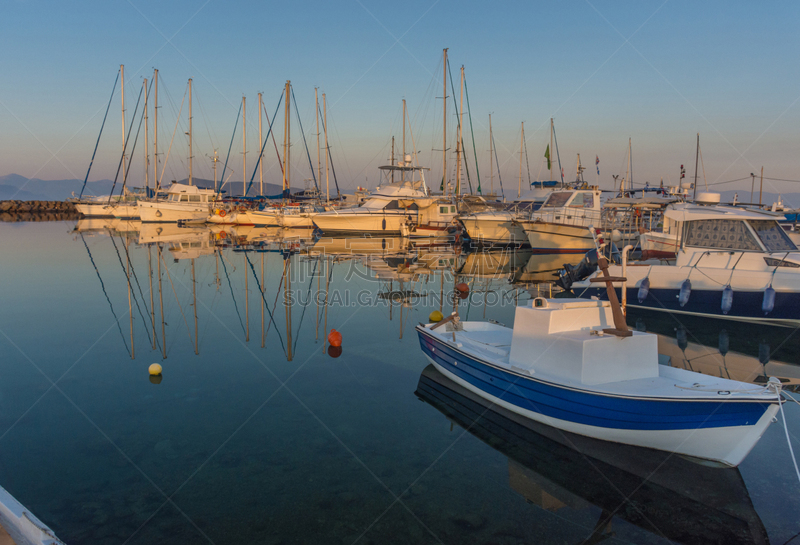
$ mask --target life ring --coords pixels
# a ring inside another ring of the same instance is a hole
[[[243,213],[247,211],[247,208],[244,206],[239,206],[238,211]]]
[[[219,217],[225,217],[227,213],[226,210],[222,209],[218,210]]]

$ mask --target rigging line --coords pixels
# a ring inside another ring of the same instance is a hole
[[[732,183],[740,181],[749,180],[751,176],[749,176],[742,178],[738,179],[725,181],[721,182],[715,182],[707,185],[711,186],[723,184]]]
[[[469,97],[467,84],[466,77],[464,81],[466,100],[467,98],[468,117],[470,125],[470,129],[472,138],[473,150],[476,168],[476,174],[478,186],[478,193],[482,193],[481,186],[481,182],[478,163],[477,154],[474,135],[474,130],[472,121],[471,116],[471,110],[469,102]]]
[[[175,135],[180,121],[180,116],[182,112],[182,108],[186,97],[186,91],[183,97],[176,121],[176,125],[172,135],[168,151],[165,157],[161,175],[158,180],[158,187],[162,187],[163,176],[166,169],[174,140]]]
[[[284,171],[283,163],[281,159],[274,133],[272,133],[272,139],[276,153],[278,164],[281,170],[282,175]],[[268,113],[265,106],[262,105],[262,108],[266,117],[268,123],[270,123]]]
[[[493,133],[491,137],[495,155],[495,162],[497,165],[497,170],[501,191],[501,195],[504,202],[505,200],[504,191],[502,183],[502,179],[500,171],[499,159],[497,155],[497,148],[495,143]]]
[[[297,101],[292,87],[291,86],[292,97],[295,108],[297,118],[304,144],[306,150],[313,181],[319,195],[319,186],[316,178],[314,166],[311,158],[304,132],[299,112],[297,105]]]
[[[459,112],[458,105],[455,98],[456,94],[451,70],[450,69],[450,63],[448,58],[447,67],[450,78],[451,87],[453,95],[453,100],[455,107],[456,112],[457,124],[458,133],[461,134],[460,142],[461,146],[461,153],[465,155],[464,150],[463,139],[463,135],[461,127],[461,116]],[[468,166],[465,159],[464,166],[466,171],[467,179],[470,191],[472,194],[472,189]],[[456,188],[456,191],[459,192],[461,188]]]
[[[328,159],[329,159],[331,171],[333,175],[336,189],[337,193],[337,198],[340,194],[340,191],[331,153],[330,147],[328,144],[327,149]],[[323,130],[327,131],[327,127],[325,123],[324,119],[322,119]],[[320,109],[318,107],[318,112],[321,117],[323,117]]]
[[[252,272],[256,282],[258,290],[261,295],[262,300],[267,311],[270,317],[270,327],[274,321],[274,316],[267,303],[264,294],[264,292],[261,288],[260,282],[256,273],[254,266],[246,252],[244,254],[247,262]],[[282,349],[283,349],[285,354],[287,353],[282,337],[276,325],[276,330],[278,333]]]
[[[277,291],[276,289],[276,294],[275,299],[273,303],[273,308],[276,308],[277,302],[277,300],[279,296],[281,288],[283,285],[284,277],[282,274],[279,284]],[[265,340],[271,328],[272,322],[272,321],[269,322],[267,330],[265,334]],[[276,329],[277,331],[277,327],[276,325]]]
[[[124,192],[130,168],[133,163],[133,157],[135,150],[142,123],[144,119],[146,112],[147,103],[149,95],[150,90],[149,87],[145,95],[145,109],[144,109],[138,126],[136,135],[134,139],[134,143],[133,147],[131,151],[130,158],[128,165],[123,176],[123,182],[121,190],[121,194],[125,193]],[[149,86],[152,87],[152,79]]]
[[[120,322],[120,318],[118,318],[113,308],[113,306],[107,292],[103,281],[101,277],[97,266],[89,249],[88,245],[85,240],[83,233],[79,233],[86,249],[93,267],[101,284],[102,289],[114,317],[124,345],[129,355],[131,355],[130,349],[128,347],[126,339],[121,329]]]
[[[127,146],[130,140],[130,133],[132,129],[134,119],[137,111],[143,88],[140,88],[139,97],[137,100],[136,107],[134,111],[126,138],[125,143],[121,157],[119,162],[118,167],[112,187],[109,196],[108,204],[110,205],[111,201],[111,197],[113,193],[116,183],[126,155]]]
[[[149,310],[146,305],[146,300],[134,269],[127,246],[122,246],[125,251],[127,260],[132,264],[130,268],[140,294],[141,299],[145,307],[145,310]],[[155,326],[150,313],[147,313],[147,315],[150,319],[151,328],[155,328]],[[148,335],[148,339],[152,342],[152,338],[150,336],[149,331],[147,331]],[[143,323],[147,323],[143,316],[142,317]],[[137,302],[137,309],[138,307],[138,300]],[[134,300],[136,300],[134,294]],[[141,309],[140,312],[140,317],[141,315]],[[156,338],[157,342],[159,340]]]
[[[215,143],[211,135],[209,127],[207,121],[207,116],[200,100],[199,95],[196,90],[193,90],[193,95],[197,102],[200,109],[209,138],[209,140],[214,148],[218,148],[218,143]]]
[[[561,177],[561,182],[563,187],[564,182],[563,169],[563,168],[560,161],[560,155],[558,147],[556,131],[555,130],[553,126],[553,133],[555,144],[557,156],[558,163]]]
[[[532,185],[530,177],[529,154],[528,156],[527,145],[527,140],[523,138],[523,143],[526,163],[528,178],[529,186],[528,184],[528,189],[530,189]]]
[[[161,258],[164,265],[164,268],[173,291],[175,298],[184,321],[187,328],[187,332],[191,341],[193,340],[190,328],[187,320],[179,301],[172,279],[165,261],[162,254]]]
[[[232,144],[235,137],[239,119],[241,115],[242,108],[242,104],[240,104],[231,139],[228,152],[225,161],[220,179],[220,183],[219,188],[215,188],[216,196],[219,197],[223,186],[226,182],[224,180],[228,162],[232,147]]]
[[[246,188],[245,195],[246,196],[252,186],[255,176],[258,171],[259,166],[263,157],[264,149],[272,131],[273,124],[275,120],[283,98],[283,94],[281,94],[275,113],[273,117],[273,122],[269,123],[268,133],[267,134],[261,147],[260,154],[255,166],[251,179]],[[269,119],[267,115],[268,123]],[[301,127],[301,133],[302,131],[302,125]],[[299,120],[299,113],[298,118]]]
[[[112,233],[109,229],[108,233],[115,248],[121,268],[125,274],[127,280],[127,284],[130,289],[139,314],[144,324],[146,325],[147,321],[144,317],[133,287],[130,281],[130,278],[127,273],[124,264],[122,263],[121,256]],[[149,330],[145,327],[149,342],[152,343]],[[131,265],[131,270],[135,277],[135,272],[133,272],[133,268]]]
[[[220,249],[217,249],[221,259],[220,260],[223,266],[223,270],[228,282],[231,295],[238,318],[244,334],[246,335],[246,330],[239,311],[232,286],[230,278],[228,274],[226,265],[225,264],[225,260]]]
[[[317,266],[317,262],[315,261],[314,271],[310,277],[308,289],[307,291],[306,302],[303,306],[303,311],[302,311],[300,320],[298,325],[297,330],[293,351],[296,352],[297,344],[299,340],[299,336],[302,324],[306,309],[310,303],[310,298],[309,298],[313,282],[314,277],[316,273]]]
[[[82,198],[88,179],[96,154],[107,117],[120,75],[120,69],[118,71],[112,91],[103,120],[101,127],[86,175],[83,185],[78,198]]]

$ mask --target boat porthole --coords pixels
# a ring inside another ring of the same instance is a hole
[[[731,392],[729,391],[718,391],[718,395],[730,395]]]

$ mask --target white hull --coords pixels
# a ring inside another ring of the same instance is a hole
[[[401,234],[402,226],[410,217],[413,221],[417,215],[415,211],[393,213],[388,211],[369,212],[362,209],[327,212],[318,214],[313,217],[313,223],[324,233],[334,233],[338,232],[347,233]]]
[[[206,203],[183,203],[164,201],[138,201],[139,211],[142,222],[161,222],[172,223],[180,221],[196,221],[200,220],[204,221],[210,216],[210,206]]]
[[[779,409],[777,404],[770,405],[755,425],[687,430],[631,430],[606,428],[576,423],[550,417],[518,407],[473,386],[447,370],[428,357],[429,361],[443,374],[463,387],[499,406],[537,422],[573,433],[603,440],[665,451],[718,462],[727,466],[736,467],[741,463],[766,430]]]
[[[488,244],[497,244],[501,245],[518,244],[523,244],[527,243],[527,238],[524,231],[520,225],[513,222],[513,218],[511,214],[506,212],[496,212],[462,217],[461,221],[466,229],[469,236],[472,240]]]
[[[529,243],[534,250],[543,250],[554,253],[563,252],[586,252],[594,247],[593,239],[587,227],[582,225],[568,225],[544,222],[523,222],[522,226],[527,236]]]

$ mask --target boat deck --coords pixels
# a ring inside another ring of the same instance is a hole
[[[424,329],[424,334],[430,335],[454,349],[488,364],[523,377],[558,385],[571,389],[586,390],[601,394],[640,398],[664,398],[705,401],[732,398],[765,402],[775,401],[775,395],[762,386],[694,373],[681,369],[659,365],[657,377],[631,379],[588,386],[576,378],[572,380],[554,376],[536,370],[537,355],[554,347],[554,339],[541,339],[541,352],[532,353],[530,366],[524,369],[509,363],[513,329],[497,324],[482,322],[462,322],[463,330],[456,331],[454,342],[452,329],[441,328],[431,331],[428,324]],[[555,337],[559,340],[580,342],[593,334],[587,330],[562,332]],[[625,342],[625,339],[608,335],[594,338],[610,343]]]

